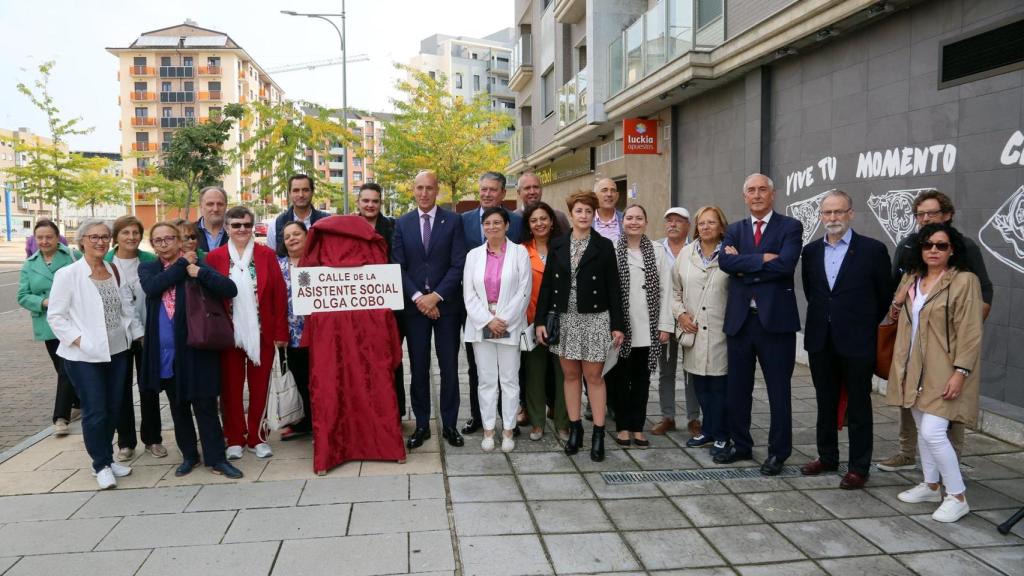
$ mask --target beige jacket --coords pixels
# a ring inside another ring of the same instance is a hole
[[[924,412],[974,426],[977,418],[980,383],[980,357],[982,333],[982,302],[979,280],[973,273],[951,269],[931,289],[925,304],[920,313],[917,336],[911,349],[911,300],[907,299],[900,313],[887,394],[887,404],[905,407],[915,407]],[[962,367],[971,371],[965,381],[960,395],[956,399],[946,400],[941,398],[947,383],[954,372],[954,367]],[[916,276],[905,274],[897,293],[901,292],[908,282],[916,281]]]
[[[684,349],[683,368],[688,373],[705,376],[720,376],[726,374],[728,368],[726,342],[724,327],[725,312],[728,293],[728,275],[719,268],[717,256],[708,266],[704,266],[700,253],[700,241],[694,241],[683,248],[678,255],[672,275],[673,286],[672,313],[676,319],[685,312],[689,312],[698,326],[698,331],[692,348]],[[677,327],[677,337],[682,337],[682,325]]]

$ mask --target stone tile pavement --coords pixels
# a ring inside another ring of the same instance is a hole
[[[320,478],[313,474],[309,441],[274,442],[275,457],[259,461],[248,453],[240,463],[247,477],[234,483],[200,468],[182,480],[172,476],[179,457],[168,434],[169,457],[160,461],[144,453],[133,461],[134,472],[111,491],[97,492],[76,424],[69,438],[48,437],[0,464],[0,574],[274,574],[448,574],[515,575],[538,574],[788,574],[894,574],[1024,574],[1024,523],[1004,537],[994,527],[1024,504],[1024,450],[980,434],[969,434],[964,462],[972,513],[954,526],[931,521],[932,505],[898,503],[894,494],[921,479],[918,471],[901,474],[874,472],[866,491],[839,491],[838,476],[766,478],[608,484],[600,474],[611,471],[698,470],[716,468],[704,450],[684,448],[685,432],[654,438],[649,450],[621,449],[609,440],[607,461],[593,464],[586,453],[566,457],[552,429],[537,443],[522,435],[513,454],[481,453],[477,433],[460,449],[450,448],[435,435],[405,463],[349,463]],[[795,447],[791,465],[814,458],[814,397],[806,370],[799,367],[793,383]],[[875,413],[875,457],[886,457],[895,447],[896,412],[879,404]],[[764,457],[768,408],[763,385],[755,389],[755,456]]]

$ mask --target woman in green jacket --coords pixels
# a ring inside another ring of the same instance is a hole
[[[38,250],[27,259],[22,266],[17,297],[19,305],[29,311],[32,318],[34,337],[35,341],[43,341],[58,376],[56,397],[52,419],[56,436],[66,436],[73,411],[78,411],[79,401],[69,378],[64,370],[63,361],[56,353],[59,342],[48,324],[46,312],[54,275],[59,269],[74,262],[78,255],[59,241],[60,235],[58,227],[50,220],[39,220],[34,228],[34,237],[37,243]]]

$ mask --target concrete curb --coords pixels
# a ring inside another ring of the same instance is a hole
[[[1,464],[30,448],[39,442],[52,435],[53,431],[53,426],[51,425],[23,440],[14,446],[0,453],[0,464]]]

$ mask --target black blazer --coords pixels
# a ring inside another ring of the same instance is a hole
[[[822,351],[829,334],[837,352],[843,356],[875,358],[877,329],[890,304],[894,288],[890,279],[890,259],[885,245],[874,239],[854,232],[833,288],[829,288],[824,265],[824,239],[815,240],[803,247],[801,273],[804,293],[808,303],[804,343],[804,349],[811,353]]]
[[[623,331],[625,326],[614,246],[611,241],[591,230],[589,243],[577,267],[577,312],[582,313],[597,313],[608,311],[610,315],[610,330]],[[551,240],[548,260],[545,269],[538,299],[536,318],[545,319],[549,312],[567,312],[571,280],[570,250],[571,233]]]

